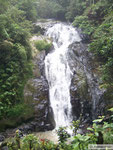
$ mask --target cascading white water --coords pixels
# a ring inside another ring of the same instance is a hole
[[[56,128],[63,126],[69,126],[71,121],[72,121],[71,112],[70,93],[70,89],[71,79],[72,73],[68,64],[68,60],[67,53],[69,45],[76,41],[80,41],[80,38],[77,32],[73,27],[69,25],[65,25],[62,23],[58,23],[51,27],[47,30],[47,31],[46,35],[51,38],[52,38],[53,42],[54,49],[53,52],[48,54],[45,59],[45,70],[47,81],[48,79],[49,87],[50,103],[54,113],[54,117],[56,124]]]

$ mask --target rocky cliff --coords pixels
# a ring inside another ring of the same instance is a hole
[[[72,81],[70,89],[71,95],[72,110],[74,118],[74,120],[75,120],[80,117],[80,114],[82,114],[83,118],[82,117],[83,122],[91,122],[91,120],[96,118],[97,116],[102,114],[104,110],[104,100],[103,96],[105,91],[103,90],[105,89],[100,89],[99,84],[100,80],[97,74],[96,67],[97,69],[96,63],[94,63],[94,58],[92,54],[88,52],[88,49],[87,44],[83,43],[83,41],[79,42],[77,42],[71,45],[70,44],[69,57],[69,63],[73,73]]]

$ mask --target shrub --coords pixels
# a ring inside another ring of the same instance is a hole
[[[113,65],[113,31],[112,29],[113,23],[109,21],[111,20],[111,14],[106,18],[105,19],[105,20],[95,31],[93,35],[93,40],[89,47],[89,50],[93,52],[94,54],[98,59],[101,63],[102,64],[101,66],[102,76],[102,80],[107,83],[111,83],[113,80],[113,73],[112,69]]]
[[[41,139],[40,146],[41,149],[46,150],[58,150],[57,147],[58,147],[57,144],[55,144],[51,141],[45,139]]]
[[[30,106],[26,104],[22,103],[23,104],[18,104],[13,107],[12,107],[8,109],[7,110],[7,117],[14,118],[21,117],[22,116],[23,117],[27,115],[30,115],[30,113],[33,113],[33,108]]]
[[[73,23],[73,26],[81,28],[84,34],[86,34],[90,36],[94,31],[95,28],[90,20],[89,21],[87,16],[78,16],[76,17],[75,18],[75,19]]]
[[[32,134],[28,134],[30,135],[25,136],[22,141],[22,150],[28,150],[37,149],[39,146],[39,141],[37,137]]]
[[[37,50],[41,51],[44,50],[49,51],[52,46],[52,43],[47,41],[48,40],[39,40],[35,42],[35,47],[36,45]]]
[[[68,137],[69,139],[69,134],[67,132],[65,127],[60,127],[57,132],[59,140],[59,143],[64,143],[67,139]]]
[[[0,131],[4,131],[6,128],[10,128],[14,127],[13,128],[19,125],[23,122],[25,122],[30,119],[34,117],[34,111],[33,107],[27,104],[23,104],[25,103],[15,105],[12,107],[10,107],[10,108],[5,105],[5,107],[1,102],[0,104]]]
[[[31,23],[28,21],[23,17],[24,13],[15,6],[11,7],[13,6],[11,5],[8,10],[5,10],[5,14],[0,14],[0,54],[1,52],[0,59],[0,86],[1,84],[0,91],[0,121],[4,120],[9,117],[7,116],[12,116],[13,112],[14,114],[16,110],[16,115],[20,113],[22,109],[18,109],[13,110],[14,112],[8,110],[11,109],[23,101],[23,98],[24,86],[27,80],[32,76],[31,71],[32,73],[31,56],[32,58],[31,51],[31,47],[29,43],[30,28],[32,27]],[[12,123],[11,120],[10,123]]]

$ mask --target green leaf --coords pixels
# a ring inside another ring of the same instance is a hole
[[[109,109],[107,110],[113,112],[113,108],[111,108]]]
[[[73,148],[75,149],[78,148],[79,144],[79,142],[75,142],[77,143],[73,144]]]
[[[93,129],[89,127],[88,129],[87,127],[87,130],[94,131]]]
[[[100,122],[104,119],[97,119],[92,121],[95,122],[93,123]]]
[[[98,131],[97,133],[96,131],[95,134],[98,138],[99,134]]]

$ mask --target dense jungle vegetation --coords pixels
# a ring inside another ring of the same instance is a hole
[[[26,118],[32,111],[31,107],[26,105],[23,100],[23,94],[24,86],[29,77],[32,75],[32,65],[31,60],[32,56],[30,43],[29,40],[33,27],[32,23],[36,21],[37,19],[37,9],[35,5],[35,1],[25,0],[20,1],[12,0],[0,0],[0,118],[1,122],[0,124],[0,128],[4,127],[5,122],[12,125],[18,122],[17,117],[22,116]],[[8,117],[10,121],[5,121],[8,120]],[[11,121],[11,117],[12,119],[14,121]]]
[[[29,40],[34,32],[34,28],[33,23],[42,18],[52,18],[60,20],[65,21],[73,22],[73,26],[77,27],[81,29],[85,37],[85,41],[89,46],[89,50],[93,53],[98,64],[97,70],[102,80],[99,86],[107,90],[106,94],[108,101],[113,101],[113,37],[113,0],[0,0],[0,130],[4,129],[4,127],[16,125],[20,122],[24,120],[30,115],[32,115],[33,111],[31,107],[24,102],[23,93],[24,87],[26,82],[32,75],[32,49]],[[62,150],[64,149],[69,150],[84,149],[88,149],[83,147],[85,140],[86,147],[89,140],[96,142],[96,136],[100,131],[105,132],[109,131],[105,138],[105,142],[103,143],[108,143],[109,140],[111,144],[112,143],[108,137],[113,130],[113,124],[110,122],[106,122],[102,127],[94,125],[90,130],[95,133],[93,137],[92,133],[91,136],[86,135],[82,137],[82,135],[78,135],[74,140],[79,142],[74,147],[70,146],[65,148],[65,144],[59,148],[51,143],[47,146],[48,142],[46,143],[46,148],[44,148],[44,144],[42,144],[42,149],[47,150],[52,150],[58,149]],[[23,139],[24,143],[22,149],[24,149],[28,146],[27,150],[32,148],[34,143],[39,144],[34,136],[30,135]],[[18,147],[18,134],[17,136],[17,145]],[[29,141],[32,141],[30,146]],[[11,148],[10,143],[9,142],[9,147]],[[63,142],[60,140],[61,143],[65,143]],[[109,106],[112,107],[112,105]],[[27,144],[27,146],[24,145]]]

